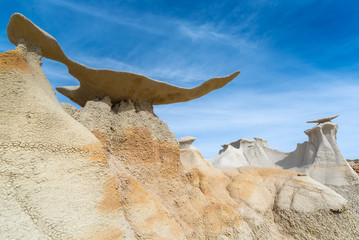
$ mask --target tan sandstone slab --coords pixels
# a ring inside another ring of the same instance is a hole
[[[334,115],[336,116],[332,116],[318,119],[309,121],[306,122],[309,123],[319,123],[317,124],[327,122],[332,120],[338,117],[340,115]]]
[[[7,30],[8,37],[11,43],[17,45],[23,41],[40,47],[42,52],[43,57],[58,61],[66,65],[70,74],[80,81],[80,86],[73,86],[57,87],[58,91],[79,105],[84,106],[88,100],[92,100],[96,97],[102,97],[109,96],[113,103],[123,100],[131,99],[134,102],[148,102],[154,105],[168,104],[172,103],[189,101],[201,97],[214,90],[221,88],[236,77],[240,72],[238,71],[224,77],[212,78],[196,87],[192,88],[183,88],[149,78],[143,75],[126,72],[101,69],[93,69],[73,61],[67,57],[54,37],[41,29],[24,16],[18,13],[14,13],[10,19]]]

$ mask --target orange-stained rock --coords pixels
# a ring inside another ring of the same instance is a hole
[[[359,165],[355,165],[352,167],[355,172],[359,174]]]
[[[12,71],[12,72],[17,70],[20,71],[31,71],[35,70],[31,67],[30,67],[25,58],[24,53],[24,52],[19,49],[14,49],[16,50],[7,51],[3,53],[0,53],[0,73],[3,73]]]
[[[41,51],[35,47],[21,44],[15,50],[0,54],[1,69],[0,74],[0,207],[0,239],[89,239],[93,236],[97,239],[122,238],[132,239],[135,235],[125,217],[115,193],[118,188],[118,182],[108,180],[114,176],[111,172],[108,165],[102,144],[89,130],[66,113],[57,100],[53,89],[40,68]]]
[[[121,209],[121,201],[118,182],[115,177],[109,177],[104,184],[103,197],[102,201],[99,203],[98,208],[100,211],[109,212],[117,211],[117,210]]]
[[[166,125],[159,120],[151,111],[144,111],[129,103],[121,103],[118,107],[121,111],[113,112],[111,107],[104,101],[91,102],[82,109],[70,112],[76,119],[89,128],[102,141],[111,170],[116,174],[119,181],[120,196],[124,212],[136,232],[148,237],[150,233],[157,232],[155,222],[161,223],[165,218],[167,223],[174,222],[168,226],[175,229],[175,222],[187,238],[194,239],[216,239],[225,232],[229,232],[233,236],[244,223],[239,223],[240,216],[232,208],[213,196],[205,174],[195,170],[185,174],[184,167],[181,162],[179,146]],[[88,117],[97,115],[111,123],[111,128],[101,120]],[[147,209],[153,209],[154,213],[145,218]],[[212,222],[216,222],[216,228],[211,224],[207,224],[207,218]],[[231,215],[226,221],[222,221],[226,215]],[[227,206],[225,207],[212,207],[208,206]],[[141,216],[136,217],[135,211]],[[151,128],[156,125],[156,130]]]

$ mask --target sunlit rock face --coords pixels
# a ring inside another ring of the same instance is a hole
[[[191,185],[180,161],[179,146],[174,135],[163,122],[154,115],[151,106],[137,106],[129,101],[110,106],[107,99],[91,101],[82,109],[78,110],[65,106],[73,116],[72,118],[57,101],[50,85],[41,70],[39,60],[42,56],[37,52],[32,52],[24,46],[20,46],[15,50],[1,54],[0,62],[6,66],[0,73],[1,95],[0,108],[3,114],[1,118],[0,159],[1,186],[0,193],[1,208],[0,225],[0,239],[204,239],[216,239],[221,236],[238,236],[247,234],[244,230],[239,216],[232,207],[205,195],[200,189]]]
[[[311,129],[304,131],[308,136],[308,143],[306,143],[305,151],[302,152],[303,157],[302,164],[298,166],[294,166],[299,170],[307,172],[313,178],[327,185],[349,185],[358,181],[357,175],[346,161],[342,155],[337,144],[337,140],[336,136],[338,128],[337,124],[330,122],[323,123],[320,123]],[[290,162],[290,155],[288,158]]]
[[[334,191],[304,174],[277,168],[261,167],[215,168],[209,165],[194,146],[181,150],[181,160],[192,185],[200,188],[234,207],[249,227],[255,239],[330,239],[352,237],[357,237],[359,233],[355,228],[359,223],[353,218],[357,217],[356,210],[345,210],[348,206],[348,202]],[[337,218],[336,213],[348,219],[346,226],[341,225],[342,221]],[[329,222],[331,228],[326,227]]]
[[[266,140],[259,138],[255,138],[255,140],[253,141],[246,139],[241,139],[237,141],[227,144],[222,145],[223,149],[219,152],[220,154],[213,158],[208,160],[214,167],[219,168],[226,168],[246,166],[259,166],[274,167],[276,166],[276,162],[286,157],[288,153],[284,153],[274,149],[269,148]]]
[[[126,220],[120,202],[111,201],[119,198],[114,176],[110,173],[107,161],[100,142],[89,130],[63,111],[55,96],[53,89],[40,68],[41,53],[38,48],[33,48],[20,45],[14,50],[0,54],[0,94],[1,98],[0,105],[0,179],[1,183],[0,192],[0,239],[85,239],[89,236],[98,236],[98,239],[106,239],[110,236],[121,236],[125,233],[135,236]]]
[[[298,145],[295,151],[287,153],[269,148],[266,141],[258,138],[253,141],[242,139],[232,143],[223,145],[223,149],[218,156],[208,160],[215,168],[227,168],[245,166],[267,166],[276,167],[293,170],[305,173],[320,182],[327,185],[350,185],[358,182],[357,175],[343,157],[337,144],[336,136],[338,128],[337,124],[328,121],[322,122],[310,129],[305,131],[305,134],[308,135],[308,141]]]

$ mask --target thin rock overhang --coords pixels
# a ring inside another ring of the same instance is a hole
[[[86,102],[95,98],[109,96],[113,103],[129,99],[135,102],[148,102],[154,105],[166,104],[189,101],[205,95],[214,90],[221,88],[238,76],[240,72],[237,71],[227,76],[212,78],[193,88],[183,88],[160,81],[155,80],[143,75],[127,72],[90,68],[72,60],[64,53],[56,39],[33,23],[27,18],[21,14],[15,12],[10,19],[7,29],[9,41],[15,45],[17,45],[23,42],[40,47],[43,57],[51,59],[62,63],[66,65],[70,74],[80,81],[80,86],[72,86],[56,87],[58,91],[80,106],[84,106]]]

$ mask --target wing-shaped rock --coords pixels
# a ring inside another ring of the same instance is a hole
[[[7,32],[10,42],[16,45],[25,40],[27,43],[39,46],[44,57],[60,62],[66,65],[70,74],[79,80],[81,86],[57,87],[58,91],[79,105],[84,106],[88,100],[98,97],[102,97],[109,96],[113,103],[123,100],[131,99],[134,102],[148,102],[155,105],[175,103],[178,102],[184,102],[198,98],[214,90],[222,87],[235,78],[240,73],[238,71],[224,77],[213,78],[194,88],[183,88],[159,81],[157,81],[145,76],[128,72],[116,71],[90,68],[69,59],[61,48],[56,39],[41,29],[24,16],[16,12],[11,18],[8,25]]]
[[[318,119],[309,121],[306,122],[308,123],[319,123],[317,124],[321,123],[328,122],[338,117],[340,115],[334,115],[336,116],[332,116]]]

